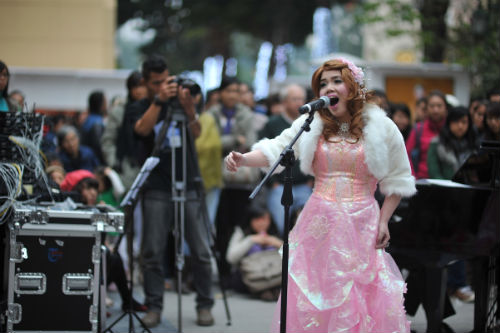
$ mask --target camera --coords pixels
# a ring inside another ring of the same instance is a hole
[[[191,96],[195,96],[201,92],[201,87],[194,81],[188,78],[182,77],[183,76],[179,76],[169,82],[174,82],[183,87],[189,89]]]

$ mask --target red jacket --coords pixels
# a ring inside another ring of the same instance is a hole
[[[415,148],[416,144],[416,132],[420,124],[416,124],[413,128],[406,142],[406,147],[408,155],[410,160],[410,164],[412,169],[412,174],[418,179],[424,178],[428,178],[427,154],[431,141],[434,137],[438,135],[441,129],[445,123],[445,119],[439,123],[432,122],[428,118],[424,121],[422,133],[420,139],[420,157],[418,167],[418,172],[415,173],[413,163],[411,156],[411,151]]]

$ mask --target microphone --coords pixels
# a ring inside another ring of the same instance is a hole
[[[334,105],[338,102],[338,98],[335,97],[331,98],[327,97],[329,96],[323,96],[318,99],[309,103],[305,104],[299,108],[299,113],[304,114],[304,113],[308,113],[312,111],[316,111],[323,108],[324,107],[330,105]]]

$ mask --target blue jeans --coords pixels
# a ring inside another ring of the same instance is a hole
[[[448,266],[447,287],[454,291],[467,285],[466,276],[466,268],[464,260],[459,260],[454,263]]]
[[[206,190],[205,199],[210,222],[213,226],[215,223],[216,216],[219,203],[220,196],[221,190],[220,188],[215,187],[211,189],[207,191]]]
[[[141,247],[141,265],[144,277],[145,305],[152,311],[161,312],[163,307],[164,281],[164,258],[168,232],[174,227],[174,205],[169,191],[149,190],[144,193],[142,205],[143,211],[143,227]],[[188,191],[186,195],[185,212],[185,239],[190,248],[193,264],[194,287],[197,293],[196,302],[196,308],[211,308],[214,303],[211,287],[212,283],[211,258],[209,243],[209,234],[201,214],[200,203],[196,199],[196,191]]]
[[[281,184],[279,184],[270,189],[267,200],[267,205],[273,219],[279,232],[281,237],[283,237],[284,229],[284,209],[281,203],[281,199],[283,191],[284,186]],[[293,199],[293,205],[292,203],[290,214],[299,208],[303,207],[309,198],[312,192],[312,188],[306,184],[299,184],[292,187]]]

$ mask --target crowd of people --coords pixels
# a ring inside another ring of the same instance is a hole
[[[391,198],[415,193],[411,177],[450,179],[471,154],[479,154],[481,140],[500,140],[500,91],[493,91],[484,99],[473,99],[468,106],[456,104],[456,100],[436,90],[419,99],[412,108],[399,101],[389,101],[383,91],[367,92],[354,67],[346,62],[336,61],[324,64],[313,78],[311,90],[297,84],[288,84],[264,101],[255,101],[252,87],[232,77],[223,78],[219,88],[207,92],[204,99],[201,92],[194,93],[175,80],[163,57],[152,56],[143,62],[142,71],[132,71],[125,84],[127,99],[115,98],[110,103],[102,90],[89,93],[87,110],[69,118],[63,113],[47,116],[41,148],[47,163],[46,172],[53,184],[87,206],[103,203],[116,207],[132,184],[146,158],[153,153],[161,159],[143,187],[140,205],[140,262],[145,295],[144,306],[134,300],[135,309],[147,312],[142,321],[149,327],[157,326],[161,320],[165,279],[173,276],[175,268],[169,260],[167,240],[174,223],[173,174],[180,175],[186,169],[186,243],[191,260],[192,287],[196,293],[197,323],[202,326],[213,326],[214,320],[210,310],[213,305],[211,256],[216,252],[220,254],[219,277],[225,287],[248,292],[267,301],[279,299],[279,287],[275,284],[257,289],[246,282],[242,261],[256,253],[279,250],[284,232],[284,212],[280,202],[283,189],[283,175],[274,175],[256,199],[251,203],[247,197],[262,178],[263,172],[254,166],[267,166],[283,144],[280,140],[296,131],[299,107],[313,98],[333,93],[346,108],[330,117],[326,108],[319,113],[324,129],[312,128],[314,139],[298,143],[299,160],[292,171],[294,181],[292,215],[297,216],[297,230],[291,235],[290,244],[297,241],[314,242],[324,231],[325,219],[345,209],[340,208],[343,196],[369,196],[377,185],[386,198],[381,208],[388,220],[399,201]],[[24,96],[20,90],[8,91],[10,74],[6,65],[0,61],[0,112],[24,110]],[[473,301],[474,295],[466,278],[464,261],[450,265],[449,282],[450,294],[464,301]],[[354,164],[366,160],[353,170],[355,189],[348,187],[346,178],[337,178],[335,167],[347,173],[352,171],[348,165],[338,165],[329,157],[339,153],[338,149]],[[345,219],[372,219],[376,211],[369,199],[356,203],[356,209],[350,210]],[[167,135],[164,141],[156,138],[167,119],[174,100],[185,116],[185,122],[166,123]],[[373,255],[366,245],[382,248],[388,243],[388,230],[378,230],[377,238],[358,245],[357,252]],[[292,299],[306,307],[316,305],[301,298],[312,281],[298,281],[290,286]],[[188,130],[187,144],[188,164],[182,166],[176,139],[182,131],[182,123]],[[306,276],[310,273],[306,263],[311,253],[296,253],[292,274]],[[390,167],[379,160],[384,148],[403,153]],[[379,126],[396,138],[393,128],[398,129],[402,139],[384,142]],[[401,290],[395,289],[383,300],[388,304],[396,301]],[[393,266],[390,259],[380,257],[373,268]],[[367,231],[353,229],[350,234],[338,229],[339,237],[350,237]],[[389,278],[400,284],[400,274],[387,268]],[[326,207],[323,201],[338,200],[338,206]],[[326,284],[339,285],[339,280],[317,282],[326,288]],[[368,105],[376,105],[377,111],[362,113]],[[333,195],[330,191],[332,186],[344,192]],[[401,317],[397,324],[404,328],[408,323]],[[298,308],[294,321],[305,315]],[[210,238],[210,228],[215,228],[215,241]],[[361,186],[356,183],[359,177],[368,181]],[[340,87],[343,81],[350,83],[349,89]],[[305,240],[304,235],[313,233],[314,238]],[[299,223],[307,218],[316,224]],[[360,323],[360,328],[368,328],[370,323]],[[344,238],[339,243],[351,248]],[[125,295],[122,279],[119,288]],[[252,147],[262,154],[256,157]],[[243,164],[243,156],[252,157]],[[323,149],[315,153],[316,144]],[[173,153],[177,164],[172,166]],[[410,162],[406,171],[405,158]],[[391,183],[392,177],[401,184]],[[322,261],[316,261],[318,271]],[[339,148],[331,142],[342,143]],[[360,209],[365,213],[355,216]],[[380,147],[369,145],[378,142]]]

